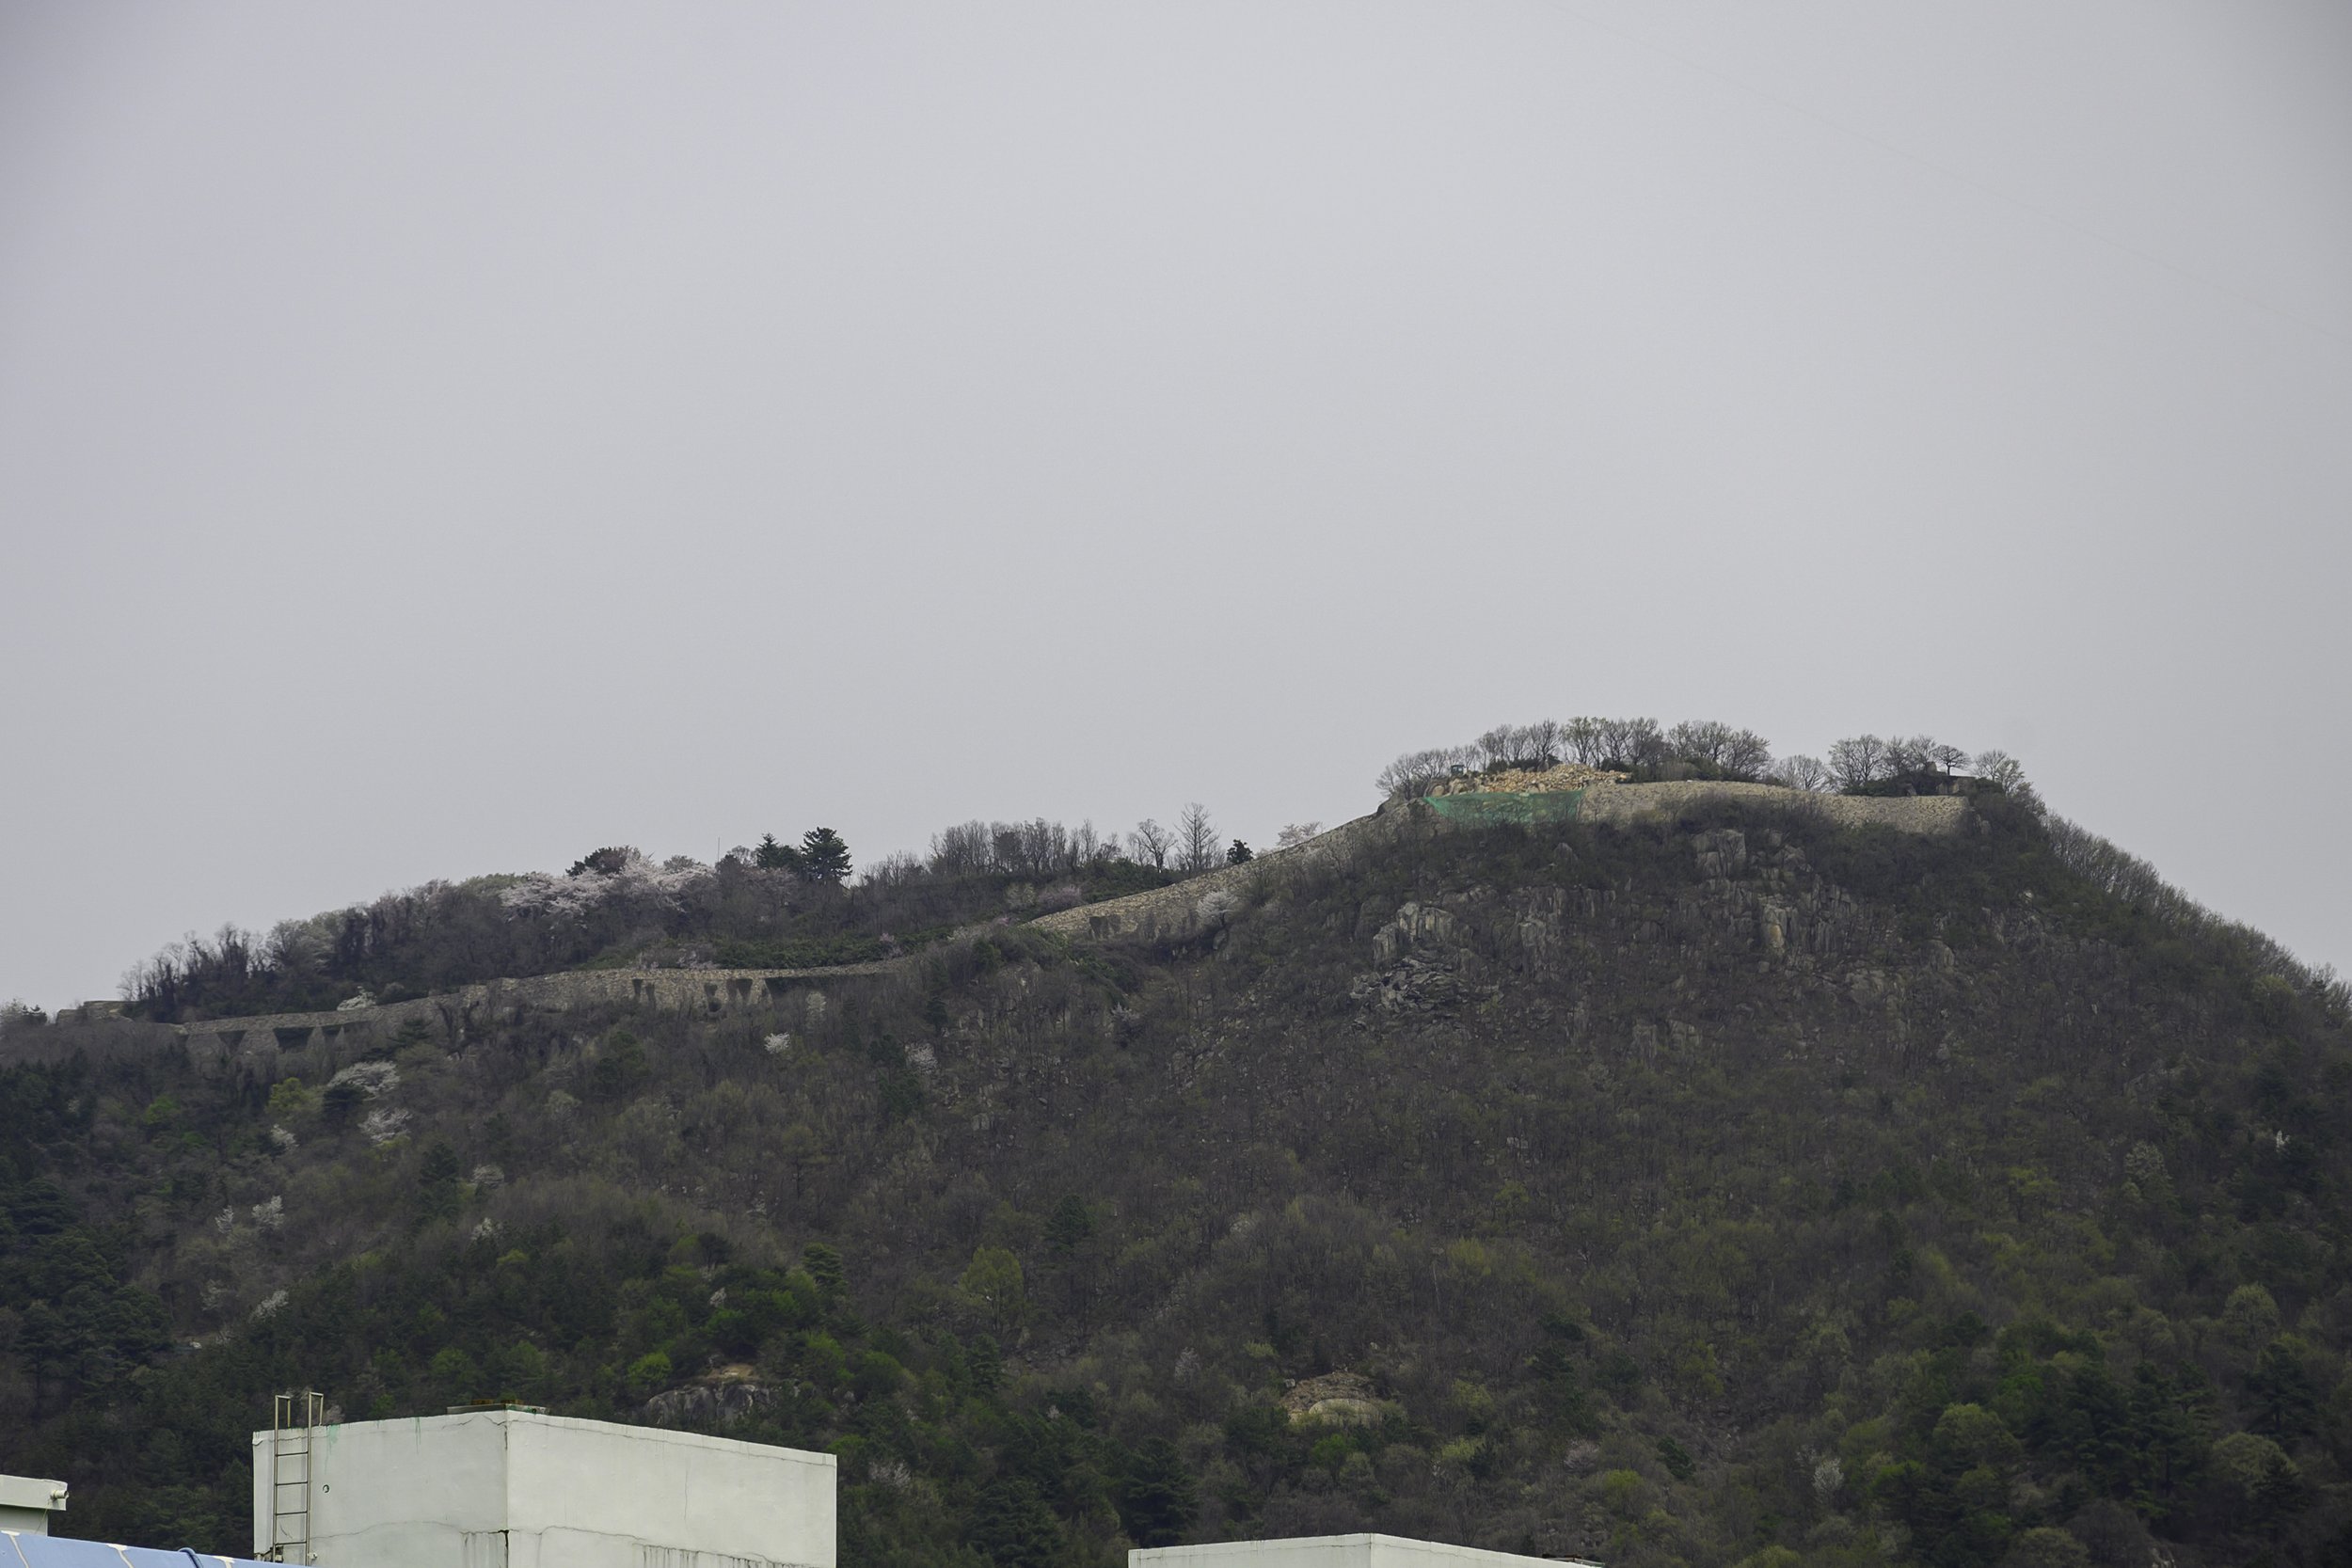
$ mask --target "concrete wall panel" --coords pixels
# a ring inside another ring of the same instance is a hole
[[[835,1568],[835,1463],[832,1456],[674,1432],[496,1410],[319,1428],[311,1441],[310,1529],[312,1560],[324,1568]],[[271,1433],[254,1433],[254,1539],[257,1555],[276,1544],[271,1498]]]

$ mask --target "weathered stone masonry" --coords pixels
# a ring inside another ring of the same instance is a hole
[[[416,1019],[434,1025],[449,1039],[462,1038],[474,1023],[524,1009],[561,1010],[602,1002],[715,1014],[740,1008],[805,984],[841,977],[893,973],[921,960],[914,957],[815,969],[700,970],[588,970],[494,981],[448,993],[345,1010],[233,1018],[174,1026],[191,1047],[233,1054],[269,1043],[285,1050],[374,1040]],[[1262,879],[1319,859],[1352,857],[1368,846],[1409,835],[1459,830],[1419,801],[1389,805],[1291,848],[1269,851],[1244,864],[1218,868],[1167,887],[1047,914],[1028,923],[1034,928],[1075,940],[1182,940],[1215,917],[1213,895],[1244,895]],[[1581,820],[1620,823],[1679,816],[1702,803],[1725,800],[1823,816],[1839,826],[1879,825],[1915,834],[1961,832],[1970,815],[1961,797],[1867,798],[1805,794],[1772,785],[1696,781],[1597,786],[1582,791],[1574,814]]]
[[[718,1013],[742,1007],[809,981],[888,972],[907,961],[901,958],[813,969],[577,971],[489,982],[441,994],[340,1011],[236,1017],[176,1026],[193,1047],[218,1047],[233,1053],[251,1041],[269,1039],[284,1050],[392,1034],[413,1019],[426,1022],[452,1038],[461,1037],[474,1022],[529,1008],[561,1010],[599,1003],[622,1003],[683,1011]]]
[[[1204,920],[1201,902],[1215,893],[1239,894],[1259,878],[1315,856],[1350,856],[1370,844],[1411,833],[1467,830],[1441,819],[1422,802],[1390,805],[1290,849],[1271,851],[1241,865],[1220,868],[1170,886],[1045,915],[1029,923],[1036,928],[1079,939],[1130,938],[1180,940],[1197,931]],[[1654,817],[1676,817],[1704,803],[1726,800],[1774,809],[1818,815],[1841,827],[1878,825],[1907,832],[1934,835],[1961,832],[1968,820],[1968,802],[1958,797],[1867,798],[1810,794],[1772,785],[1723,782],[1692,781],[1597,786],[1582,791],[1574,815],[1580,820],[1625,824]]]

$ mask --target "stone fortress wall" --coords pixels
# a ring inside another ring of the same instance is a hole
[[[623,969],[575,971],[487,982],[447,993],[334,1011],[234,1017],[171,1026],[193,1046],[236,1053],[265,1040],[289,1050],[318,1044],[366,1042],[393,1034],[411,1021],[422,1021],[451,1039],[460,1038],[473,1023],[527,1010],[559,1011],[597,1004],[621,1004],[691,1012],[719,1013],[737,1009],[815,980],[888,973],[909,962],[902,958],[807,969]]]
[[[1471,822],[1442,817],[1422,801],[1391,804],[1292,848],[1269,851],[1241,865],[1219,868],[1170,886],[1044,915],[1029,923],[1033,927],[1074,938],[1104,939],[1117,937],[1177,940],[1194,933],[1214,912],[1203,914],[1202,901],[1220,892],[1237,895],[1257,879],[1316,856],[1348,856],[1374,843],[1408,834],[1464,830]],[[1867,798],[1815,794],[1775,785],[1729,782],[1686,782],[1598,784],[1579,792],[1554,818],[1625,824],[1660,817],[1674,818],[1702,804],[1727,800],[1823,816],[1839,827],[1875,825],[1918,834],[1938,835],[1963,832],[1969,817],[1969,804],[1960,797]]]
[[[421,1020],[453,1041],[475,1023],[526,1010],[558,1011],[595,1004],[620,1004],[711,1014],[733,1011],[817,981],[897,972],[923,961],[916,956],[814,969],[622,969],[574,971],[477,984],[448,993],[335,1011],[238,1017],[170,1026],[193,1048],[238,1055],[270,1043],[282,1050],[372,1043]],[[1463,830],[1422,802],[1392,803],[1293,847],[1267,851],[1242,864],[1217,868],[1172,885],[1042,915],[1027,923],[1031,928],[1076,940],[1182,940],[1218,916],[1213,895],[1240,896],[1286,868],[1355,856],[1367,847],[1409,835]],[[1765,784],[1695,781],[1594,785],[1565,805],[1561,817],[1622,824],[1678,816],[1699,805],[1726,800],[1820,816],[1841,827],[1875,825],[1925,835],[1963,832],[1971,813],[1960,797],[1868,798],[1810,794]]]
[[[1138,937],[1147,940],[1182,938],[1197,930],[1202,919],[1200,905],[1216,893],[1239,895],[1252,885],[1289,867],[1306,864],[1317,857],[1344,859],[1374,844],[1393,840],[1410,832],[1435,832],[1440,826],[1430,814],[1391,804],[1372,815],[1344,823],[1295,847],[1266,851],[1241,864],[1219,867],[1168,886],[1042,915],[1027,923],[1033,928],[1075,939]]]
[[[1876,825],[1931,837],[1963,832],[1971,815],[1967,800],[1962,796],[1864,797],[1804,792],[1778,785],[1724,781],[1690,781],[1598,786],[1582,792],[1578,816],[1581,820],[1626,823],[1659,815],[1675,816],[1703,802],[1725,800],[1817,816],[1842,829]]]

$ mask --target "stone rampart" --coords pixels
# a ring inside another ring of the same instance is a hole
[[[1583,821],[1625,823],[1654,815],[1675,816],[1701,803],[1724,800],[1818,816],[1839,827],[1882,826],[1902,832],[1933,836],[1963,832],[1970,815],[1967,801],[1959,796],[1861,797],[1799,791],[1777,785],[1723,781],[1686,781],[1600,785],[1583,791],[1576,816]]]
[[[1165,887],[1050,913],[1029,922],[1030,927],[1077,939],[1129,937],[1179,939],[1199,928],[1200,901],[1216,893],[1239,895],[1258,880],[1316,859],[1353,854],[1366,846],[1413,831],[1433,831],[1436,825],[1426,811],[1391,804],[1372,815],[1343,824],[1295,847],[1267,851],[1244,863],[1218,868]]]
[[[585,970],[492,981],[437,995],[336,1011],[249,1016],[185,1023],[174,1026],[192,1044],[211,1044],[235,1051],[251,1039],[269,1038],[284,1049],[392,1035],[412,1020],[421,1020],[455,1039],[475,1022],[529,1009],[562,1010],[598,1004],[618,1004],[715,1014],[732,1010],[806,983],[836,977],[885,974],[909,960],[894,959],[811,969],[694,970]]]
[[[1209,918],[1202,902],[1219,893],[1240,895],[1259,880],[1317,857],[1354,854],[1367,845],[1416,832],[1470,831],[1479,825],[1474,819],[1447,819],[1422,801],[1391,805],[1295,847],[1267,852],[1242,865],[1219,868],[1167,887],[1043,915],[1029,923],[1032,927],[1076,939],[1180,940],[1197,932]],[[1676,817],[1704,803],[1732,799],[1752,805],[1818,815],[1841,827],[1877,825],[1923,835],[1958,832],[1967,821],[1968,804],[1961,797],[1867,798],[1814,794],[1771,785],[1712,780],[1647,784],[1609,784],[1584,788],[1559,818],[1624,825],[1654,816]]]
[[[476,1023],[527,1010],[562,1010],[603,1003],[711,1014],[729,1012],[799,987],[836,978],[894,973],[921,958],[913,957],[813,969],[627,969],[573,971],[470,985],[453,992],[336,1011],[228,1018],[171,1026],[191,1045],[235,1053],[268,1041],[282,1049],[377,1040],[420,1019],[454,1041]],[[1220,893],[1239,899],[1268,877],[1410,834],[1463,830],[1476,824],[1443,820],[1427,803],[1391,804],[1290,848],[1270,850],[1241,865],[1220,867],[1175,884],[1040,916],[1029,927],[1074,940],[1182,940],[1216,915],[1202,902]],[[1571,815],[1587,822],[1629,823],[1658,816],[1676,816],[1702,803],[1724,800],[1821,816],[1840,826],[1880,825],[1913,833],[1938,834],[1960,832],[1968,818],[1968,803],[1959,797],[1867,798],[1811,794],[1765,784],[1694,781],[1595,786],[1580,791]]]

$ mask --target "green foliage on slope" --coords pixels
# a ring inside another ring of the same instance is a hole
[[[1843,832],[1724,809],[1688,827],[1488,829],[1272,876],[1213,937],[1164,947],[1072,948],[1014,927],[934,950],[921,974],[840,981],[717,1020],[613,1011],[526,1016],[459,1042],[418,1037],[386,1062],[125,1055],[6,1069],[8,1313],[0,1329],[0,1467],[73,1479],[77,1531],[220,1549],[245,1546],[245,1434],[276,1386],[317,1386],[354,1420],[502,1396],[605,1418],[668,1421],[840,1453],[844,1563],[1109,1564],[1127,1543],[1371,1528],[1640,1564],[2146,1562],[2153,1540],[2196,1561],[2334,1561],[2352,1511],[2352,1278],[2343,1117],[2352,1055],[2339,997],[2285,976],[2230,928],[2170,924],[2069,870],[2037,820],[1994,803],[1986,832],[1954,841]],[[19,1216],[88,1238],[87,1269],[38,1277]],[[1320,1418],[1295,1411],[1305,1380],[1345,1371],[1368,1392]],[[73,1335],[28,1325],[70,1296]],[[162,1311],[183,1348],[152,1354]]]

